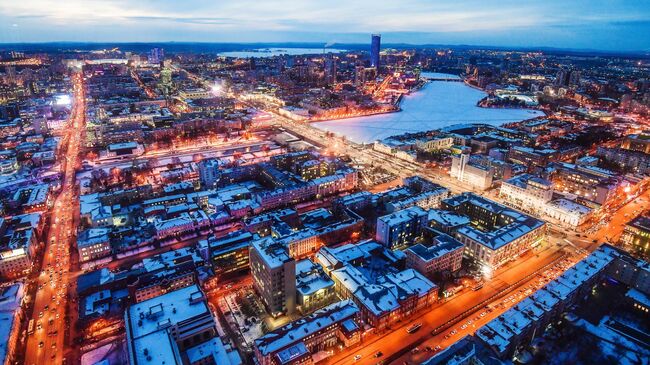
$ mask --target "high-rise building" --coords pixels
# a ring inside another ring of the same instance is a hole
[[[16,70],[14,66],[6,66],[5,69],[6,79],[9,84],[14,84],[16,81]]]
[[[256,241],[251,244],[250,255],[249,259],[254,288],[258,293],[266,306],[268,311],[274,316],[281,314],[294,314],[296,307],[296,262],[288,253],[286,247],[281,243],[276,242],[273,237],[268,236]]]
[[[172,87],[173,82],[172,81],[172,73],[171,69],[167,68],[163,68],[160,73],[159,85],[158,86],[162,94],[166,96],[170,94]]]
[[[380,65],[380,53],[381,35],[379,34],[373,34],[371,40],[370,60],[371,66],[372,67],[379,69]]]
[[[221,164],[221,160],[210,158],[212,159],[204,159],[198,163],[199,176],[202,187],[209,189],[215,188],[221,176],[219,168]]]
[[[326,81],[331,84],[332,83],[336,83],[337,79],[337,69],[336,60],[333,56],[333,55],[330,54],[326,56],[324,67]]]
[[[560,69],[557,74],[554,82],[555,86],[566,86],[568,83],[568,79],[569,73],[566,71],[568,70]]]
[[[569,74],[569,80],[568,82],[570,86],[577,86],[580,84],[581,72],[578,70],[572,70]]]
[[[152,48],[150,52],[148,58],[149,63],[154,64],[158,64],[164,60],[164,50],[160,48]]]
[[[418,206],[414,206],[386,215],[382,216],[377,219],[376,232],[375,239],[390,249],[400,249],[409,246],[421,233],[427,222],[427,212]]]

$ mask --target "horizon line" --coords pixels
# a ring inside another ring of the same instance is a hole
[[[164,40],[166,41],[76,41],[58,40],[56,41],[33,41],[11,42],[4,42],[0,41],[0,45],[37,45],[41,44],[45,45],[50,44],[113,44],[117,45],[122,44],[217,44],[244,45],[253,45],[276,44],[292,45],[299,44],[324,44],[329,46],[324,48],[335,48],[332,46],[341,45],[363,46],[367,43],[353,42],[338,42],[316,41],[270,41],[248,42],[235,42],[185,41]],[[549,46],[517,46],[464,44],[426,43],[391,42],[389,43],[383,43],[382,46],[404,46],[427,47],[447,47],[451,48],[455,47],[488,48],[508,50],[544,50],[565,51],[588,52],[623,54],[639,54],[650,55],[650,50],[612,50],[592,48],[580,48]]]

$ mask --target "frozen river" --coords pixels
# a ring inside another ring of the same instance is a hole
[[[401,112],[314,123],[316,127],[343,135],[354,142],[367,143],[394,135],[410,132],[416,132],[436,129],[455,124],[470,123],[482,123],[496,125],[527,119],[544,114],[540,111],[521,109],[509,109],[481,108],[476,105],[478,101],[484,97],[486,93],[466,85],[462,82],[438,81],[433,81],[426,84],[423,88],[404,97],[401,106]],[[454,76],[449,75],[430,73],[422,73],[423,77]]]

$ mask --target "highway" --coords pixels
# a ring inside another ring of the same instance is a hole
[[[76,73],[73,77],[75,100],[70,122],[70,126],[66,131],[67,149],[64,164],[64,174],[61,191],[55,201],[51,216],[51,226],[49,230],[41,269],[37,281],[38,289],[36,293],[32,318],[36,323],[35,332],[28,337],[26,346],[25,363],[32,365],[49,364],[62,364],[64,356],[64,347],[67,331],[70,326],[66,322],[70,260],[69,248],[76,230],[74,219],[76,206],[75,185],[75,172],[77,166],[81,134],[85,127],[85,95],[82,75]]]

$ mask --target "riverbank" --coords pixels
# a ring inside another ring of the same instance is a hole
[[[318,122],[335,121],[339,121],[353,118],[362,117],[366,117],[384,114],[396,113],[402,111],[401,106],[402,101],[405,95],[409,95],[414,92],[421,90],[428,82],[421,79],[416,85],[412,88],[405,94],[400,94],[393,104],[394,110],[369,111],[355,114],[356,115],[345,116],[341,116],[334,119],[328,118],[310,118],[307,122],[314,123]]]
[[[376,111],[371,111],[348,116],[346,115],[340,116],[334,119],[328,118],[323,119],[319,118],[311,118],[307,120],[310,123],[329,122],[340,121],[344,121],[349,119],[379,115],[384,114],[389,114],[399,112],[402,110],[398,106],[396,110]]]

